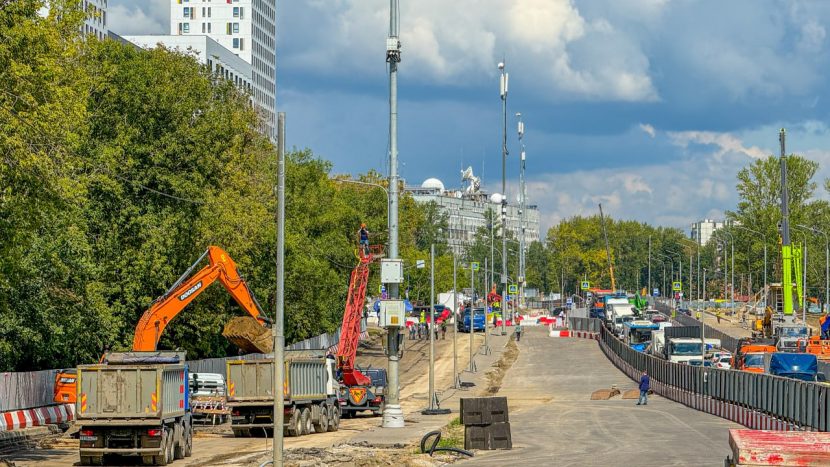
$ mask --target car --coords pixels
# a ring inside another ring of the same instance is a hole
[[[688,316],[691,316],[692,314],[690,309],[686,308],[679,308],[676,310],[680,313],[682,313]]]
[[[722,355],[716,358],[713,358],[714,367],[722,369],[731,369],[731,362],[732,358],[731,355]]]
[[[667,318],[663,315],[658,313],[659,314],[653,314],[650,319],[651,322],[656,323],[666,322]]]

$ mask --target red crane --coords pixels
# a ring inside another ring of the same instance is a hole
[[[371,379],[355,368],[355,361],[361,330],[361,320],[365,303],[367,286],[370,266],[375,258],[382,256],[383,247],[379,245],[374,245],[369,248],[368,254],[364,252],[363,248],[359,248],[359,261],[351,274],[349,287],[342,324],[337,354],[338,367],[342,375],[342,382],[347,386],[367,386],[371,384]]]

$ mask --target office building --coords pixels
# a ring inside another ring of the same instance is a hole
[[[174,36],[207,36],[233,53],[251,66],[251,93],[254,103],[263,113],[265,127],[263,131],[273,138],[276,112],[276,0],[171,0],[170,22],[170,34]]]
[[[454,253],[461,255],[474,242],[476,231],[480,228],[488,228],[485,213],[489,210],[496,214],[497,223],[500,222],[501,198],[499,194],[490,195],[480,188],[480,179],[472,175],[470,168],[465,173],[470,184],[465,188],[454,190],[447,190],[439,179],[429,178],[419,186],[406,186],[405,191],[411,195],[416,202],[423,203],[435,202],[440,212],[447,214],[449,232],[446,233],[448,245]],[[540,240],[540,214],[537,206],[528,204],[524,219],[526,244]],[[518,239],[521,234],[521,211],[517,203],[507,205],[507,231],[511,233],[513,238]],[[501,248],[500,244],[497,248],[500,256]]]

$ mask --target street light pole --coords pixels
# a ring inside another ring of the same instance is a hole
[[[389,141],[390,145],[389,156],[389,198],[388,203],[389,257],[392,261],[399,259],[398,242],[398,177],[397,168],[398,160],[397,137],[397,76],[398,64],[401,60],[401,44],[399,38],[398,0],[390,0],[390,22],[389,35],[386,41],[386,59],[389,71]],[[399,399],[399,328],[388,328],[387,335],[388,377],[382,423],[384,428],[404,428],[404,419]],[[400,297],[399,283],[389,283],[389,298],[397,301]]]
[[[497,67],[501,71],[500,82],[500,94],[502,102],[503,122],[502,166],[502,198],[501,202],[502,240],[502,273],[501,282],[503,286],[502,311],[502,321],[501,334],[506,336],[506,309],[504,297],[507,295],[507,243],[506,239],[507,235],[507,205],[506,182],[506,159],[508,154],[507,141],[507,98],[508,92],[509,76],[505,69],[505,62],[500,62]]]
[[[647,292],[648,296],[652,296],[651,277],[651,265],[652,243],[652,238],[653,237],[649,236],[648,241],[648,288]]]
[[[276,389],[284,386],[284,299],[285,295],[284,290],[285,236],[285,112],[278,113],[277,141],[278,174],[277,199],[277,246],[276,269],[277,280],[276,291],[276,303],[273,338],[274,364],[274,379],[273,384],[274,392],[274,427],[272,453],[272,463],[274,467],[283,467],[283,457],[284,392]]]
[[[764,303],[766,307],[767,303],[767,245],[766,236],[764,233],[745,227],[741,225],[735,225],[734,227],[753,233],[757,235],[761,235],[763,240],[764,262],[764,271],[763,275],[764,287],[763,291],[764,299]]]
[[[822,308],[824,310],[828,302],[828,297],[830,297],[830,241],[826,232],[817,229],[812,227],[802,226],[804,225],[798,225],[798,227],[804,228],[816,233],[823,235],[825,239],[825,294]],[[805,268],[806,271],[806,265]]]
[[[474,373],[475,367],[473,358],[474,336],[474,325],[475,283],[474,270],[472,260],[469,264],[471,275],[470,277],[471,281],[471,286],[470,305],[468,310],[469,318],[469,333],[470,337],[469,342],[469,371]],[[463,317],[462,322],[463,324]],[[485,327],[486,329],[486,322]]]
[[[457,260],[454,250],[453,253],[453,381],[454,379],[453,388],[458,390],[460,387],[459,375],[457,369],[457,346],[458,316],[457,280]]]
[[[517,118],[519,119],[517,129],[520,148],[520,210],[519,214],[520,226],[519,266],[518,283],[518,306],[524,306],[524,287],[526,271],[526,259],[525,255],[526,241],[525,237],[526,227],[525,222],[526,200],[525,163],[526,155],[523,137],[525,131],[521,113],[516,113]]]

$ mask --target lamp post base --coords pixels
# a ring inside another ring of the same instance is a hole
[[[400,405],[386,405],[383,412],[382,425],[383,428],[404,428],[404,416]]]

